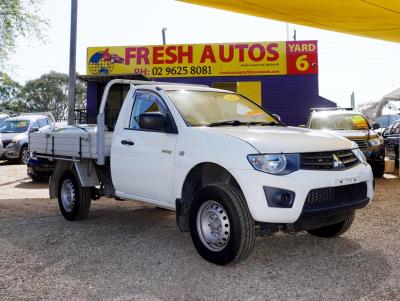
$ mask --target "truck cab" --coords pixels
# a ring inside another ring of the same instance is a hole
[[[257,235],[271,234],[277,231],[305,231],[319,237],[332,237],[340,235],[349,229],[353,221],[355,210],[367,206],[373,198],[373,179],[371,169],[356,143],[329,133],[287,126],[266,110],[238,93],[201,86],[158,83],[142,83],[120,80],[131,86],[112,131],[104,126],[104,109],[107,96],[107,88],[104,93],[96,127],[76,125],[74,129],[58,129],[46,136],[39,133],[32,133],[31,151],[34,156],[53,158],[57,163],[50,181],[50,196],[57,197],[62,215],[69,220],[85,219],[89,211],[91,200],[105,195],[121,199],[131,199],[176,211],[177,225],[181,231],[190,231],[194,246],[201,256],[211,262],[221,265],[232,264],[245,259],[251,252]],[[68,146],[69,156],[65,147],[57,148],[58,142]],[[51,140],[54,148],[42,146],[51,144]]]

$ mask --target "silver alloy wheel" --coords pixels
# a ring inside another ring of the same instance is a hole
[[[75,204],[76,196],[74,185],[70,179],[65,179],[62,184],[61,191],[61,198],[64,210],[67,212],[71,212],[73,209]]]
[[[28,148],[24,147],[21,152],[21,158],[23,163],[26,164],[27,164],[30,154],[29,153]]]
[[[209,200],[202,204],[197,213],[196,223],[199,236],[202,242],[206,247],[212,251],[217,252],[223,250],[226,246],[229,240],[230,236],[230,224],[228,215],[226,211],[222,205],[215,201]]]

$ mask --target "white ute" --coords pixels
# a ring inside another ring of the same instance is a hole
[[[256,234],[268,234],[278,231],[305,231],[320,237],[335,237],[348,230],[354,218],[354,210],[367,206],[373,197],[373,176],[363,154],[354,142],[334,135],[313,130],[285,126],[279,119],[243,96],[227,91],[202,86],[119,80],[112,80],[106,86],[99,112],[97,125],[79,125],[57,129],[49,133],[31,133],[29,146],[32,155],[56,160],[56,166],[49,184],[50,198],[57,198],[62,215],[68,220],[81,220],[87,216],[92,199],[106,196],[118,199],[132,199],[176,211],[177,224],[181,231],[190,231],[195,248],[204,259],[219,265],[233,264],[246,258],[252,251]],[[129,84],[130,88],[113,129],[104,125],[106,101],[109,89],[114,84]]]

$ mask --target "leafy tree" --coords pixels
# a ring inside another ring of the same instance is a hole
[[[47,21],[40,17],[39,12],[41,0],[0,0],[0,67],[4,65],[5,61],[8,59],[8,55],[13,52],[16,46],[16,41],[18,36],[27,37],[35,37],[43,41],[43,35],[44,29],[47,25]]]
[[[6,73],[0,72],[0,111],[9,110],[11,110],[16,109],[15,108],[18,103],[18,99],[21,87],[21,85],[17,82],[11,79]]]
[[[27,111],[34,112],[45,112],[49,111],[52,112],[56,120],[64,120],[67,118],[68,104],[68,75],[52,71],[51,72],[43,75],[39,78],[34,80],[28,81],[21,90],[20,97],[24,103]],[[85,84],[78,80],[76,88],[76,108],[84,108],[86,104],[86,89]]]

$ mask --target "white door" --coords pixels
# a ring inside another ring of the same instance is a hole
[[[111,166],[114,185],[117,192],[132,196],[162,202],[174,203],[174,167],[175,147],[177,139],[177,133],[170,133],[171,129],[175,129],[172,117],[161,97],[156,92],[148,90],[137,90],[134,96],[134,100],[129,121],[125,128],[121,129],[118,134],[118,138],[112,140],[112,159]],[[168,123],[166,129],[159,131],[153,131],[141,129],[139,123],[139,115],[150,112],[158,112],[165,116],[168,116]]]

